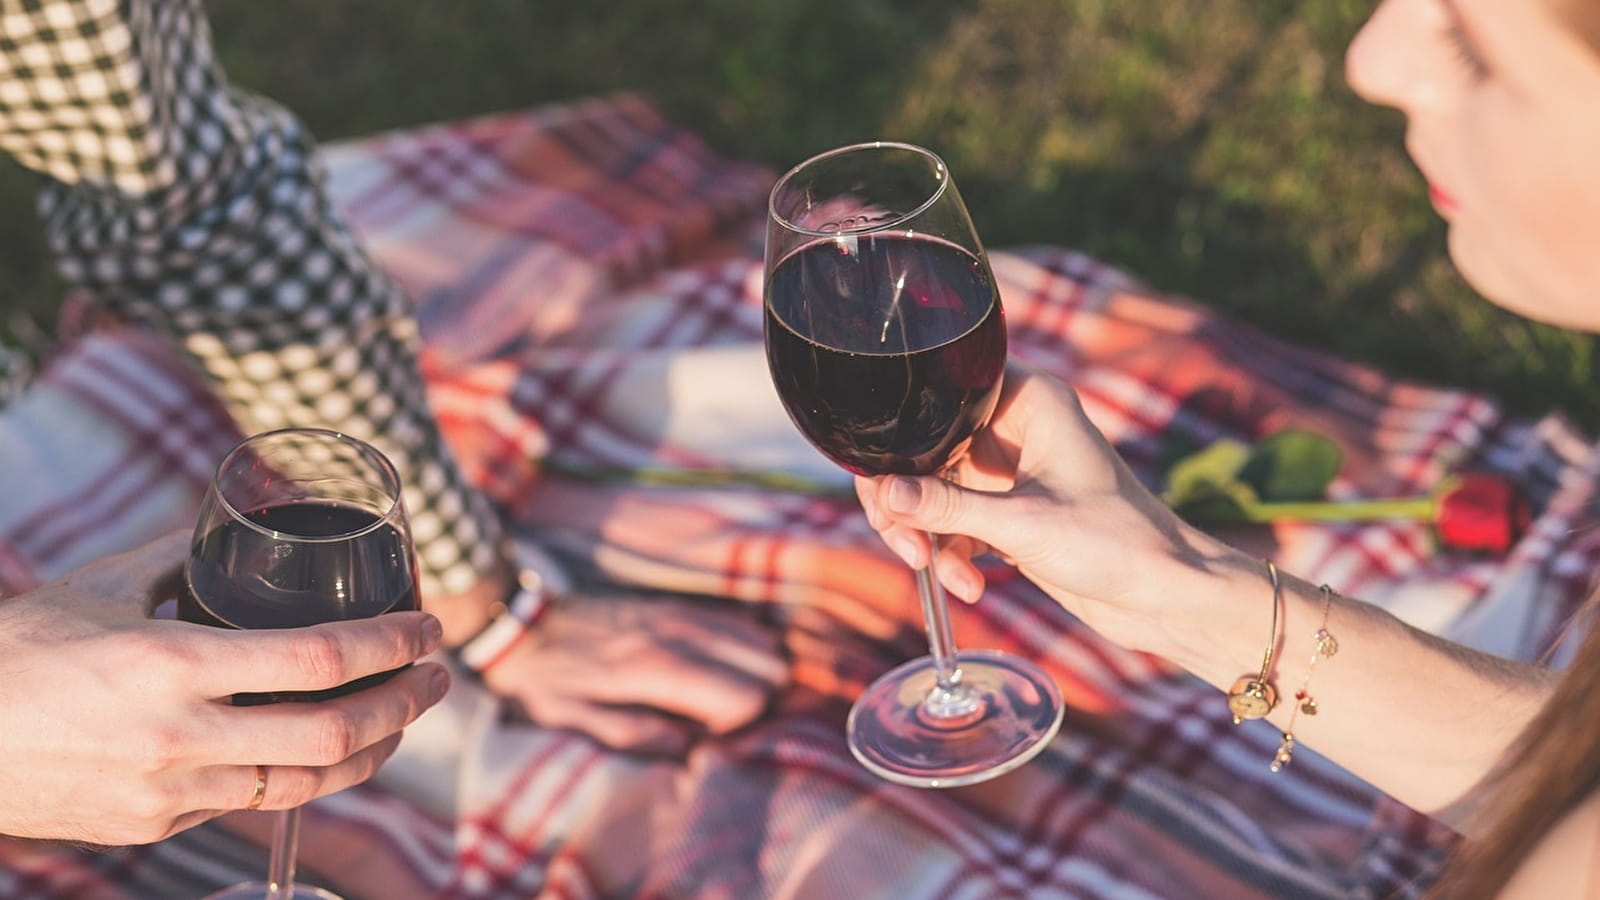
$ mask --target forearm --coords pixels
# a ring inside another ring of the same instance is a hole
[[[1415,629],[1377,607],[1334,594],[1328,602],[1319,587],[1282,572],[1283,600],[1277,647],[1269,677],[1280,697],[1268,720],[1281,730],[1289,727],[1292,711],[1305,700],[1295,697],[1310,669],[1306,692],[1315,702],[1315,713],[1294,715],[1292,731],[1296,744],[1305,744],[1414,809],[1450,819],[1452,810],[1492,768],[1549,695],[1554,681],[1548,670],[1479,653]],[[1184,622],[1173,624],[1166,633],[1187,635],[1159,652],[1225,692],[1243,674],[1259,674],[1272,617],[1272,594],[1263,562],[1224,550],[1185,580]],[[1324,627],[1338,641],[1336,655],[1320,657],[1311,670],[1316,633]]]

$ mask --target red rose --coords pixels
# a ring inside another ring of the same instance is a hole
[[[1531,512],[1527,502],[1513,484],[1501,476],[1480,472],[1463,474],[1445,484],[1437,499],[1434,521],[1436,531],[1442,544],[1456,550],[1504,555],[1527,529],[1531,521]]]
[[[1431,495],[1401,498],[1384,498],[1337,501],[1317,500],[1286,502],[1266,502],[1233,498],[1215,521],[1219,524],[1234,524],[1241,521],[1263,523],[1290,521],[1348,522],[1373,521],[1417,521],[1430,523],[1441,547],[1457,552],[1505,555],[1528,529],[1532,518],[1530,505],[1514,483],[1504,476],[1481,471],[1450,476]],[[1204,515],[1195,515],[1201,525],[1207,522]]]

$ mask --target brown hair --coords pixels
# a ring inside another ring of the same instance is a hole
[[[1600,787],[1600,629],[1593,619],[1598,596],[1591,599],[1580,617],[1588,632],[1540,713],[1530,722],[1507,755],[1484,782],[1472,833],[1430,895],[1441,900],[1471,900],[1494,897],[1500,892],[1534,848],[1556,824]]]
[[[1553,0],[1554,11],[1559,18],[1582,39],[1600,53],[1600,4],[1592,0]]]

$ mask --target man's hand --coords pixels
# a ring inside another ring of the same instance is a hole
[[[0,603],[0,834],[116,845],[152,842],[255,800],[260,765],[268,777],[258,808],[283,810],[368,779],[399,744],[399,731],[445,694],[449,676],[437,663],[418,664],[373,687],[326,702],[234,707],[229,699],[235,692],[318,691],[408,664],[438,646],[441,631],[432,615],[408,612],[299,629],[240,631],[149,618],[150,611],[169,595],[188,546],[187,535],[176,534],[84,567],[58,581]]]
[[[780,651],[778,636],[747,611],[731,603],[670,598],[611,595],[576,598],[550,607],[509,654],[484,673],[487,686],[516,704],[527,717],[544,725],[581,731],[610,747],[648,753],[681,754],[699,734],[726,734],[754,721],[787,677],[787,664]]]

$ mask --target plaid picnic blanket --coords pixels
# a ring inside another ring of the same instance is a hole
[[[958,645],[1013,650],[1043,663],[1070,704],[1061,734],[1035,762],[992,783],[944,792],[887,785],[857,766],[843,744],[847,704],[874,675],[924,650],[912,579],[881,547],[849,497],[747,484],[660,485],[613,477],[639,468],[777,470],[824,488],[847,482],[792,429],[770,388],[761,349],[759,226],[771,172],[720,157],[638,97],[624,95],[371,137],[325,150],[335,202],[417,305],[433,406],[470,477],[488,491],[518,539],[542,542],[586,577],[749,604],[786,636],[792,683],[767,717],[739,734],[700,743],[681,761],[613,753],[576,734],[501,721],[488,697],[465,681],[410,731],[400,754],[375,781],[310,806],[300,856],[308,878],[358,898],[1275,898],[1420,897],[1452,835],[1303,748],[1287,771],[1268,774],[1278,734],[1264,722],[1230,726],[1221,694],[1158,661],[1106,644],[1021,579],[995,567],[984,603],[953,611]],[[1453,469],[1469,465],[1512,474],[1534,500],[1536,522],[1505,560],[1435,553],[1425,524],[1281,525],[1243,535],[1289,570],[1390,608],[1411,622],[1503,654],[1532,659],[1546,649],[1600,566],[1596,448],[1562,419],[1515,420],[1482,396],[1406,383],[1278,340],[1152,289],[1095,260],[1057,247],[994,252],[1015,357],[1071,380],[1097,423],[1151,481],[1169,440],[1253,439],[1293,424],[1337,439],[1348,459],[1332,494],[1359,497],[1423,494]],[[76,334],[32,387],[0,415],[0,591],[15,593],[85,561],[188,523],[215,460],[236,437],[226,415],[170,345],[133,330]],[[155,846],[99,852],[0,841],[0,898],[192,897],[263,870],[250,820],[207,825]]]

